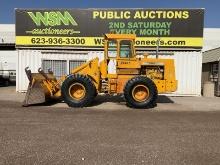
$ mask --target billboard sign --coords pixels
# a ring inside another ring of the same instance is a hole
[[[156,46],[158,38],[160,38],[160,48],[189,48],[202,49],[204,16],[204,9],[16,9],[16,47],[66,47],[99,48],[103,46],[103,35],[106,33],[118,33],[135,34],[137,35],[136,46],[138,48],[151,48]]]

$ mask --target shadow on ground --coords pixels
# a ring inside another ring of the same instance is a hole
[[[49,100],[43,103],[41,103],[26,105],[24,107],[34,106],[32,107],[37,106],[52,106],[58,103],[64,102],[60,100]],[[22,105],[23,106],[23,102]]]
[[[109,95],[98,95],[94,100],[91,105],[87,106],[89,107],[93,107],[106,103],[106,102],[113,103],[120,105],[126,105],[125,99],[124,99],[123,95],[115,95],[117,96]],[[63,102],[64,104],[64,101],[60,100],[50,100],[48,101],[43,103],[28,105],[31,106],[50,106],[54,105],[58,103],[62,103]],[[175,102],[168,97],[163,95],[159,95],[161,96],[158,96],[157,103],[173,103]]]
[[[164,95],[161,95],[159,96],[158,97],[157,103],[173,103],[175,102],[168,97]]]
[[[93,102],[91,106],[96,106],[106,102],[116,103],[121,104],[125,104],[125,100],[123,96],[124,95],[118,95],[114,96],[110,95],[106,95],[104,96],[98,95]],[[173,103],[175,102],[168,97],[163,95],[159,95],[161,96],[158,96],[157,103]]]

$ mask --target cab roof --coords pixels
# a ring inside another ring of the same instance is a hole
[[[133,40],[137,37],[136,36],[135,34],[105,34],[105,38],[108,39],[126,39]]]

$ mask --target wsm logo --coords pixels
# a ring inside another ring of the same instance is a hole
[[[41,26],[43,24],[45,26],[53,26],[66,25],[70,25],[77,26],[78,25],[77,22],[76,22],[68,11],[61,12],[59,11],[53,11],[47,12],[49,11],[44,12],[41,12],[37,11],[39,12],[27,12],[28,14],[36,25],[39,26]]]

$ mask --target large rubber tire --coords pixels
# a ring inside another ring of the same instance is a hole
[[[96,91],[93,83],[90,78],[84,75],[76,74],[72,75],[69,75],[63,83],[61,87],[61,92],[63,100],[71,107],[84,107],[90,105],[91,103],[94,99],[95,94],[94,92]],[[85,91],[85,96],[81,99],[78,100],[73,98],[69,92],[72,85],[77,83],[80,84],[84,87]]]
[[[158,94],[157,88],[154,82],[150,79],[146,77],[142,76],[138,76],[133,78],[126,83],[124,90],[124,96],[128,106],[130,107],[137,108],[152,108],[156,106],[156,102]],[[138,86],[142,86],[147,89],[148,93],[148,95],[145,100],[141,101],[139,101],[135,100],[135,99],[132,92],[133,92],[133,89]]]

